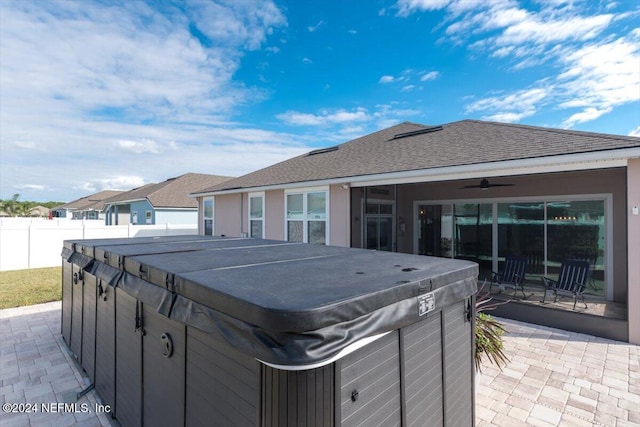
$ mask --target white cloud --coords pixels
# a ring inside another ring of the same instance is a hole
[[[536,88],[532,89],[522,90],[500,96],[494,96],[478,100],[466,106],[466,113],[476,112],[489,113],[483,116],[484,119],[498,121],[515,122],[535,114],[539,105],[547,96],[552,88]]]
[[[18,185],[13,187],[21,191],[44,191],[47,187],[43,185],[35,184],[25,184],[21,185]]]
[[[448,0],[399,0],[396,5],[397,9],[397,16],[405,17],[417,11],[428,11],[441,9],[447,6],[452,1]]]
[[[341,124],[369,120],[370,116],[364,108],[359,108],[353,111],[337,110],[332,112],[328,111],[323,111],[318,114],[301,113],[294,111],[290,111],[277,115],[276,117],[288,124],[298,126],[315,126],[331,124]]]
[[[143,139],[139,141],[125,140],[121,140],[117,141],[116,145],[124,150],[132,152],[136,154],[148,153],[152,154],[156,154],[161,153],[157,143],[155,141],[148,139]]]
[[[390,104],[378,104],[370,111],[361,107],[353,109],[325,109],[315,113],[309,113],[294,111],[289,111],[275,116],[287,124],[294,126],[305,126],[309,128],[307,136],[310,141],[324,141],[328,144],[347,141],[371,132],[391,126],[403,121],[407,121],[420,114],[419,110],[404,107],[406,103],[394,102]]]
[[[318,29],[323,25],[324,25],[324,21],[322,20],[320,20],[317,24],[313,26],[309,26],[308,29],[309,32],[314,32]]]
[[[0,46],[1,54],[0,141],[2,148],[0,159],[0,199],[21,183],[45,184],[53,192],[41,195],[48,199],[54,192],[66,200],[77,199],[78,177],[92,177],[89,186],[96,189],[112,183],[129,186],[129,181],[103,181],[131,175],[132,170],[152,182],[189,172],[235,175],[248,172],[252,166],[262,167],[300,151],[301,143],[285,133],[251,133],[242,124],[229,121],[240,105],[262,101],[267,94],[233,79],[245,51],[258,49],[270,42],[283,42],[275,32],[287,26],[285,17],[271,0],[244,2],[213,2],[196,0],[179,7],[160,7],[142,2],[107,4],[96,2],[0,2]],[[261,154],[262,160],[248,160],[234,145]],[[123,151],[155,154],[140,162],[138,156],[123,155]],[[34,151],[45,152],[48,166],[43,168],[41,155],[33,155]],[[254,139],[261,137],[273,142],[273,146]]]
[[[628,135],[631,136],[640,137],[640,126],[638,126],[638,127],[630,131]]]
[[[306,64],[311,64],[313,63],[312,60],[307,57],[304,57],[302,60],[303,63]]]
[[[417,87],[414,85],[406,85],[401,88],[401,92],[408,92],[413,90]]]
[[[75,188],[90,192],[96,192],[106,190],[118,190],[127,191],[147,184],[143,178],[138,176],[112,176],[107,178],[93,179],[81,183],[75,186]]]
[[[357,34],[357,30],[353,29],[351,29],[347,31],[348,33],[353,35]]]
[[[596,108],[590,107],[585,109],[581,112],[573,114],[567,119],[563,123],[563,127],[569,128],[573,127],[575,124],[580,123],[591,121],[596,119],[603,115],[608,113],[612,111],[611,107],[600,110]]]
[[[276,46],[269,46],[271,47],[267,47],[265,50],[272,53],[278,53],[280,50],[280,48]]]
[[[379,83],[383,84],[388,83],[390,83],[394,81],[394,77],[389,75],[384,75],[379,79]]]
[[[445,19],[435,30],[442,28],[447,38],[440,39],[457,44],[466,43],[474,57],[486,54],[510,63],[512,73],[545,65],[549,68],[540,71],[548,74],[550,70],[558,70],[556,75],[544,75],[538,80],[511,90],[503,90],[500,96],[489,95],[467,105],[466,112],[480,112],[488,119],[513,122],[534,115],[544,106],[553,106],[562,109],[573,109],[562,122],[567,127],[595,119],[617,107],[640,99],[640,80],[638,76],[638,58],[640,54],[640,28],[618,26],[622,33],[608,35],[613,24],[634,19],[640,11],[615,13],[616,6],[606,5],[606,12],[590,3],[558,0],[540,1],[523,9],[518,0],[460,0],[442,1],[398,0],[396,6],[401,16],[419,12],[440,9],[445,11]]]
[[[439,78],[440,74],[438,71],[432,71],[423,75],[420,79],[421,81],[425,81],[434,80],[438,78]]]

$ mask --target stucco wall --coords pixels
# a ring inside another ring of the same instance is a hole
[[[243,206],[241,202],[242,194],[232,194],[228,195],[221,195],[215,196],[214,211],[214,235],[223,235],[233,237],[240,237],[242,232],[243,217],[245,217],[242,211],[246,210],[246,201]]]
[[[268,239],[281,240],[285,240],[284,231],[284,207],[285,203],[284,198],[284,190],[265,191],[265,237]]]
[[[413,253],[414,216],[413,201],[472,199],[476,200],[515,197],[536,197],[568,195],[613,193],[613,218],[607,219],[613,223],[613,296],[615,301],[627,302],[627,256],[626,243],[627,239],[626,210],[626,168],[611,169],[499,178],[494,178],[489,181],[516,184],[511,187],[493,187],[486,191],[475,189],[460,189],[466,185],[477,185],[480,179],[462,181],[399,185],[397,198],[398,202],[397,215],[406,219],[406,232],[398,234],[398,252]]]
[[[329,202],[330,214],[329,218],[330,220],[329,241],[330,245],[335,246],[350,247],[350,237],[349,233],[350,227],[350,189],[342,189],[340,185],[331,185],[329,193],[330,200]]]

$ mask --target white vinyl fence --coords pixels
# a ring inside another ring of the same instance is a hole
[[[43,219],[1,218],[0,223],[0,271],[16,270],[57,266],[61,265],[61,253],[64,240],[81,239],[118,238],[176,235],[197,235],[197,224],[183,225],[172,224],[152,225],[131,225],[108,226],[104,225],[104,220],[75,220],[63,219],[49,220]]]

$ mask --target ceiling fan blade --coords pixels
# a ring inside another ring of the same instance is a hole
[[[458,189],[462,189],[477,188],[481,188],[481,186],[479,185],[469,185],[461,187]]]
[[[498,187],[511,186],[515,186],[515,184],[512,184],[509,183],[505,184],[489,184],[488,187]]]

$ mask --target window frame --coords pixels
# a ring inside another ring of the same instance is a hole
[[[255,238],[260,238],[265,239],[266,233],[266,223],[265,218],[266,214],[265,209],[265,192],[254,192],[248,193],[247,214],[247,233],[248,237],[252,238],[252,229],[251,225],[252,221],[262,221],[262,236]],[[261,198],[262,210],[262,216],[258,218],[253,218],[251,215],[251,201],[255,198]]]
[[[284,240],[289,241],[288,236],[288,227],[289,221],[302,221],[303,225],[303,243],[309,243],[308,228],[310,222],[325,222],[325,240],[324,245],[330,245],[330,189],[327,185],[321,187],[310,187],[291,189],[286,189],[284,196]],[[308,202],[308,196],[313,193],[325,193],[325,219],[309,219]],[[291,219],[287,218],[287,212],[288,196],[299,194],[303,196],[303,202],[302,219]]]
[[[215,197],[204,197],[202,203],[202,235],[208,235],[215,236]],[[206,216],[206,203],[211,200],[211,217]],[[206,234],[206,223],[207,219],[211,221],[211,234]]]

